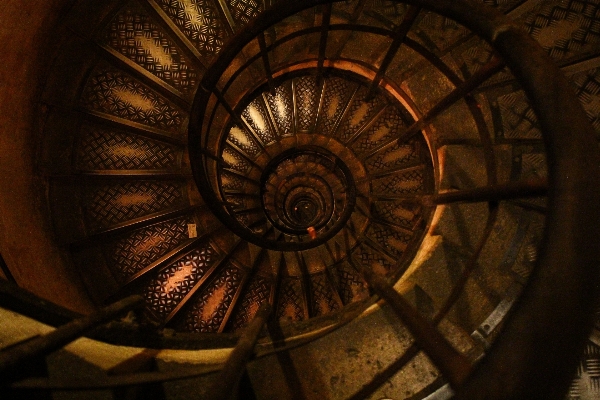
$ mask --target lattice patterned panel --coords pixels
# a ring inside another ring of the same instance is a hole
[[[319,273],[310,275],[312,309],[315,316],[325,315],[334,311],[340,309],[340,305],[336,299],[337,295],[329,282],[325,273]]]
[[[238,171],[244,174],[250,169],[250,163],[240,155],[238,151],[236,151],[233,147],[226,145],[224,148],[222,155],[222,159],[228,164],[230,168]]]
[[[285,278],[281,280],[281,285],[279,289],[279,303],[277,307],[277,319],[284,319],[290,321],[299,321],[304,320],[305,316],[304,311],[304,305],[301,282],[296,278]]]
[[[333,270],[335,274],[336,282],[343,304],[348,304],[357,301],[363,300],[369,296],[368,286],[361,277],[351,266],[346,263],[343,263],[336,266]]]
[[[470,32],[468,29],[451,19],[444,17],[439,14],[431,12],[424,12],[421,20],[416,25],[414,30],[417,35],[422,41],[424,45],[432,51],[444,51],[460,40],[466,37]]]
[[[383,105],[383,101],[380,96],[376,96],[372,99],[367,101],[365,98],[369,89],[361,87],[353,100],[349,110],[345,117],[343,122],[340,125],[336,134],[340,139],[342,141],[347,141],[361,128],[369,121],[373,118],[378,109]]]
[[[377,201],[373,203],[373,208],[372,215],[376,218],[396,224],[406,228],[407,229],[411,229],[415,217],[418,211],[409,206],[397,201]]]
[[[579,100],[584,108],[589,119],[597,133],[600,134],[600,68],[596,68],[592,70],[577,74],[571,77],[571,81],[575,84]]]
[[[424,188],[424,176],[422,170],[418,169],[418,170],[405,171],[396,173],[395,174],[374,180],[372,184],[373,192],[378,194],[389,195],[400,195],[417,194],[423,192]]]
[[[379,117],[366,131],[362,133],[359,139],[352,146],[356,153],[364,153],[377,147],[393,137],[397,137],[406,127],[398,109],[395,107],[388,107],[384,114]]]
[[[241,299],[231,320],[229,330],[238,330],[248,325],[252,320],[261,305],[269,300],[271,288],[271,283],[268,279],[256,274],[250,282]]]
[[[175,220],[163,222],[137,230],[120,239],[105,246],[105,253],[111,264],[111,268],[119,278],[123,282],[132,276],[177,247],[188,239],[188,232],[187,225],[194,223],[192,218],[187,217]]]
[[[245,25],[257,15],[263,11],[263,5],[261,0],[227,0],[227,4],[236,24],[240,28]]]
[[[258,145],[248,132],[236,126],[231,128],[229,133],[227,137],[227,140],[235,145],[241,150],[248,156],[253,157],[257,155],[261,151]]]
[[[317,126],[316,132],[325,136],[332,134],[336,125],[352,95],[357,87],[346,80],[335,77],[325,79],[325,84],[322,109],[321,109]]]
[[[161,211],[183,206],[185,201],[182,188],[178,183],[166,182],[139,181],[135,182],[116,183],[102,186],[90,190],[85,196],[84,206],[87,219],[91,230],[95,231],[110,227],[130,220]]]
[[[274,96],[269,93],[265,95],[270,109],[281,134],[284,135],[288,135],[293,133],[293,105],[291,88],[289,81],[278,86]]]
[[[525,153],[521,155],[521,179],[526,179],[547,178],[548,173],[547,166],[546,157],[544,153]]]
[[[600,0],[563,0],[556,2],[549,2],[536,12],[532,12],[525,18],[524,25],[529,32],[553,58],[563,60],[574,59],[594,49],[600,40],[600,22],[597,17],[600,13]]]
[[[264,144],[269,144],[277,139],[276,135],[273,131],[269,122],[269,118],[267,110],[265,108],[264,104],[260,99],[256,99],[249,104],[243,112],[242,115],[244,118]]]
[[[108,25],[103,38],[103,44],[108,45],[115,50],[168,84],[182,92],[187,94],[192,92],[198,83],[198,74],[191,64],[172,41],[168,37],[159,26],[155,24],[145,12],[136,7],[125,7]]]
[[[76,168],[87,171],[100,170],[173,170],[179,168],[179,161],[182,151],[174,146],[131,134],[88,125],[83,125],[81,131],[81,139],[76,154]]]
[[[393,0],[373,0],[371,9],[367,11],[371,14],[376,14],[378,17],[378,19],[382,19],[387,22],[388,26],[400,24],[404,16],[405,12],[408,6]]]
[[[245,184],[243,180],[239,177],[233,174],[226,171],[223,171],[220,175],[221,182],[221,186],[224,190],[229,191],[243,191]]]
[[[381,246],[391,253],[398,257],[402,256],[411,240],[413,236],[412,233],[407,232],[405,233],[401,233],[389,227],[378,224],[371,224],[370,228],[367,235]]]
[[[570,388],[567,399],[570,400],[581,400],[596,399],[600,398],[600,347],[589,341],[577,369],[577,374]]]
[[[526,97],[524,91],[519,91],[498,98],[497,102],[501,113],[504,137],[508,139],[541,139],[541,132],[538,125],[537,118]]]
[[[420,141],[413,141],[408,144],[404,144],[400,145],[396,144],[388,148],[377,153],[365,161],[365,166],[370,173],[385,171],[396,167],[400,167],[405,164],[414,162],[419,160],[419,151],[424,144]]]
[[[353,258],[359,262],[364,266],[369,268],[377,274],[384,276],[388,274],[394,267],[390,261],[386,258],[381,255],[378,251],[370,247],[363,243],[361,243],[355,250],[353,254]]]
[[[148,309],[152,311],[154,315],[164,320],[172,312],[208,271],[217,258],[217,253],[207,242],[201,246],[159,273],[157,277],[151,281],[145,290],[144,295]]]
[[[196,297],[190,310],[186,315],[185,326],[187,331],[194,332],[218,332],[222,323],[238,289],[242,279],[242,273],[238,268],[231,264],[229,264],[219,272],[215,279]]]
[[[175,23],[180,30],[191,42],[202,55],[208,57],[212,56],[221,50],[228,34],[213,2],[209,0],[157,0],[160,6]]]
[[[90,110],[100,112],[174,133],[179,133],[186,118],[183,112],[169,102],[147,87],[134,80],[120,71],[108,66],[99,66],[94,70],[86,84],[81,99],[82,106]]]
[[[316,78],[311,76],[305,76],[295,80],[296,112],[296,125],[297,131],[310,131],[314,124],[319,101],[320,91],[317,87]]]

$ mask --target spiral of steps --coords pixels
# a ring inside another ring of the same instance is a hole
[[[198,346],[221,347],[246,328],[264,302],[273,306],[269,324],[282,330],[276,339],[271,328],[262,332],[264,348],[278,347],[277,341],[314,340],[283,360],[281,355],[266,355],[247,369],[258,398],[360,398],[361,388],[369,381],[355,365],[368,363],[369,376],[380,374],[394,359],[387,346],[400,353],[410,347],[412,336],[401,321],[391,323],[387,306],[373,306],[373,290],[362,276],[365,268],[389,282],[424,316],[436,323],[449,342],[473,362],[483,356],[496,338],[505,318],[534,269],[549,205],[545,196],[476,203],[433,204],[436,195],[507,184],[544,180],[549,175],[541,127],[521,85],[486,42],[459,23],[420,7],[387,0],[342,1],[310,7],[282,19],[263,31],[252,30],[272,6],[286,13],[284,2],[252,0],[113,0],[101,4],[78,0],[64,19],[64,32],[42,96],[43,128],[40,162],[48,187],[48,202],[55,235],[97,307],[134,293],[143,295],[146,304],[134,321],[145,329],[200,341]],[[569,77],[596,131],[600,114],[600,50],[597,43],[597,2],[540,1],[485,1],[525,27],[555,59]],[[388,386],[371,390],[372,398],[423,398],[448,389],[441,372],[423,355],[408,361],[387,378]],[[594,362],[583,362],[570,394],[572,399],[598,390]],[[165,398],[181,398],[190,388],[163,387]],[[290,382],[286,363],[301,366],[297,382]],[[594,360],[598,344],[589,343],[588,354]],[[311,371],[316,358],[323,365]],[[464,271],[475,271],[462,282]]]

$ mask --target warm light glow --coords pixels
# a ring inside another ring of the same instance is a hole
[[[251,106],[247,109],[250,115],[250,117],[260,131],[263,132],[267,131],[267,127],[266,123],[263,118],[262,114],[259,111],[254,105],[249,105]]]
[[[212,294],[204,306],[202,312],[201,320],[207,321],[217,312],[227,293],[227,283],[223,282]]]
[[[391,152],[384,156],[383,161],[384,163],[388,163],[396,161],[404,158],[408,156],[412,153],[412,147],[410,146],[401,146],[400,148],[396,150]]]
[[[155,109],[155,105],[151,100],[140,94],[136,93],[132,91],[126,87],[116,87],[111,90],[113,96],[125,103],[136,109],[147,112],[151,112]]]
[[[241,129],[237,127],[233,127],[230,132],[229,136],[231,137],[234,142],[236,141],[242,145],[245,146],[251,146],[252,144],[246,135]]]
[[[390,129],[387,125],[383,125],[371,136],[370,140],[373,142],[377,142],[385,137],[389,134],[390,130]]]
[[[180,284],[188,279],[192,272],[193,268],[193,264],[185,264],[170,277],[164,287],[164,292],[168,293],[177,288]]]
[[[181,5],[184,10],[185,15],[190,24],[194,30],[199,31],[202,26],[205,25],[204,17],[199,13],[197,8],[195,4],[190,0],[178,0],[179,4]]]
[[[171,56],[166,50],[165,48],[158,43],[157,44],[158,40],[151,37],[147,37],[140,35],[136,37],[136,41],[137,45],[143,48],[147,53],[151,55],[155,62],[161,65],[166,69],[170,69],[173,63],[173,60]]]

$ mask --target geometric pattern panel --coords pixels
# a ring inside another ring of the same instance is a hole
[[[167,36],[160,27],[152,22],[150,17],[142,10],[134,7],[125,7],[109,24],[102,38],[103,44],[109,46],[163,81],[185,94],[192,93],[198,81],[198,74],[190,63],[176,46]]]
[[[194,300],[189,312],[186,313],[185,324],[186,331],[201,333],[218,332],[226,316],[228,310],[231,305],[241,283],[243,276],[241,270],[236,267],[232,264],[228,264],[227,267],[221,269],[218,275],[212,281]]]
[[[219,14],[213,1],[209,0],[158,0],[160,6],[175,23],[179,29],[201,54],[205,57],[211,57],[220,52],[228,35],[219,16]]]
[[[376,112],[383,104],[383,96],[376,96],[370,99],[366,99],[369,90],[365,87],[361,87],[354,98],[344,119],[340,125],[336,134],[342,142],[346,142],[348,140],[363,127],[365,123],[373,118]]]
[[[500,10],[505,12],[514,8],[522,3],[523,3],[527,0],[483,0],[484,3],[490,6],[498,8]]]
[[[370,10],[366,11],[369,15],[373,15],[378,20],[385,21],[388,27],[401,23],[405,13],[408,6],[399,2],[392,0],[373,0]]]
[[[333,271],[335,275],[337,287],[344,305],[367,298],[369,295],[368,287],[360,275],[346,262],[334,266]]]
[[[317,88],[317,84],[316,77],[310,76],[304,76],[294,81],[296,104],[297,110],[296,115],[297,127],[297,131],[309,131],[313,126],[313,125],[317,110],[320,92]]]
[[[327,136],[332,133],[336,125],[352,95],[356,87],[346,80],[335,77],[325,79],[325,86],[323,98],[323,104],[321,109],[317,126],[316,133]]]
[[[261,150],[257,143],[252,137],[252,135],[245,130],[239,128],[239,127],[234,125],[230,130],[228,135],[227,140],[241,150],[248,156],[252,157],[257,155]]]
[[[572,400],[600,399],[600,347],[591,342],[588,342],[583,355],[578,366],[576,376],[571,385],[567,399]]]
[[[413,140],[405,144],[400,144],[396,143],[382,151],[376,153],[365,161],[365,166],[370,173],[375,173],[380,172],[394,168],[399,167],[404,164],[413,162],[418,160],[421,150],[425,148],[424,145],[423,140]]]
[[[372,184],[373,186],[373,193],[384,195],[398,195],[415,194],[423,192],[424,186],[424,177],[423,170],[419,169],[414,170],[396,172],[395,174],[374,180]]]
[[[242,113],[243,117],[263,143],[266,145],[276,140],[276,136],[268,122],[269,118],[264,104],[261,97],[254,100],[246,107]]]
[[[206,273],[211,267],[217,257],[216,251],[207,242],[182,258],[160,272],[156,278],[152,280],[145,290],[145,297],[147,306],[153,313],[157,317],[161,320],[165,320],[187,294],[193,289],[196,284]]]
[[[541,139],[541,133],[535,113],[531,107],[527,98],[523,91],[518,91],[499,97],[497,101],[502,118],[503,131],[505,139]]]
[[[172,133],[179,133],[186,118],[182,111],[146,86],[136,81],[122,72],[110,66],[99,66],[92,73],[85,86],[81,99],[82,106],[90,110],[105,113]]]
[[[226,2],[233,17],[235,23],[238,29],[244,26],[258,14],[263,11],[263,2],[260,0],[227,0]]]
[[[194,224],[192,217],[179,218],[180,219],[163,222],[136,230],[124,237],[105,246],[105,253],[110,261],[111,269],[117,276],[120,282],[124,282],[135,274],[177,247],[188,239],[188,224]]]
[[[275,121],[282,136],[288,135],[293,132],[293,99],[290,84],[289,82],[281,85],[278,85],[275,91],[275,96],[268,93],[265,94],[266,99]]]
[[[399,110],[395,107],[389,107],[369,128],[362,133],[360,137],[352,146],[355,152],[360,154],[373,149],[393,137],[397,137],[402,129],[406,127]]]
[[[304,308],[304,304],[302,290],[302,285],[299,278],[283,278],[281,282],[281,286],[279,290],[279,302],[277,308],[277,320],[296,321],[301,321],[305,319]]]
[[[446,50],[461,39],[467,37],[470,32],[466,27],[453,20],[432,12],[425,11],[420,21],[416,24],[414,32],[423,44],[432,52],[442,51]]]
[[[183,187],[179,183],[155,181],[138,181],[108,184],[90,189],[85,196],[84,206],[88,223],[91,230],[95,231],[103,229],[150,214],[176,207],[182,207],[184,203]]]
[[[224,190],[235,191],[242,191],[246,183],[239,177],[227,171],[222,171],[220,175],[221,179],[221,186]]]
[[[337,295],[331,285],[325,273],[318,273],[316,274],[311,274],[310,277],[311,295],[313,316],[325,315],[336,310],[340,309],[340,304],[336,299]]]
[[[571,82],[575,85],[578,97],[587,115],[597,134],[600,135],[600,68],[596,68],[591,70],[574,75],[570,78]]]
[[[367,235],[369,238],[374,239],[378,244],[397,257],[402,256],[412,238],[412,234],[406,233],[400,233],[393,229],[383,225],[377,224],[371,224],[369,232]]]
[[[353,255],[354,259],[358,260],[364,267],[369,268],[375,273],[379,275],[384,276],[388,274],[393,268],[392,263],[386,258],[382,256],[379,252],[363,243],[361,243],[355,250]]]
[[[76,154],[76,169],[87,171],[102,170],[171,170],[177,169],[182,151],[174,146],[131,134],[85,124],[81,129],[79,145]]]
[[[230,331],[236,331],[248,325],[252,320],[261,305],[269,300],[271,289],[271,281],[257,274],[251,281],[245,290],[242,298],[231,320],[230,325],[227,330]]]
[[[595,49],[600,41],[600,25],[597,19],[600,14],[600,0],[557,0],[545,2],[542,8],[528,14],[524,20],[525,27],[528,31],[553,58],[563,62],[579,58]]]
[[[251,165],[247,160],[243,158],[239,152],[229,145],[225,145],[224,149],[221,156],[223,160],[227,165],[227,167],[234,169],[244,174],[248,171]]]
[[[415,216],[419,214],[421,210],[415,209],[415,206],[410,206],[399,201],[376,201],[373,203],[372,216],[381,220],[395,224],[407,229],[412,229]]]

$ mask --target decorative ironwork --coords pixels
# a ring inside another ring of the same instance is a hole
[[[267,279],[259,275],[255,275],[246,288],[231,320],[230,329],[236,331],[248,325],[252,320],[261,305],[269,300],[271,288],[271,282]]]
[[[157,277],[146,287],[144,295],[146,300],[147,306],[154,314],[162,319],[166,319],[211,267],[217,257],[216,251],[212,248],[210,244],[206,243],[201,246],[159,273]]]
[[[279,303],[277,307],[277,318],[281,320],[294,321],[301,321],[305,319],[302,290],[302,286],[300,280],[297,278],[287,277],[289,278],[283,278],[281,284],[279,291]]]
[[[371,224],[370,229],[367,235],[372,238],[389,252],[399,257],[405,252],[412,238],[412,235],[408,233],[401,233],[388,227],[374,223],[376,224]]]
[[[382,220],[390,222],[408,229],[412,229],[413,221],[416,216],[420,214],[420,210],[413,208],[416,206],[409,206],[399,201],[377,201],[373,203],[373,209],[372,214],[373,216]]]
[[[249,162],[240,155],[238,151],[236,151],[233,147],[226,145],[221,156],[223,160],[229,167],[238,171],[242,173],[247,173],[251,166]]]
[[[589,119],[599,136],[600,134],[600,68],[594,68],[594,69],[572,76],[571,80],[575,85],[577,89],[577,95]]]
[[[227,3],[234,19],[235,23],[238,25],[245,25],[249,23],[256,15],[263,11],[263,5],[262,1],[258,0],[227,0]]]
[[[359,261],[363,266],[372,270],[376,274],[384,276],[388,274],[393,270],[394,266],[388,259],[382,256],[379,252],[363,243],[360,243],[357,247],[353,254],[354,259]]]
[[[399,110],[395,107],[389,107],[385,112],[385,114],[378,118],[366,131],[362,133],[360,137],[351,147],[358,153],[364,153],[375,148],[393,137],[398,137],[399,135],[406,126],[401,115]]]
[[[420,154],[422,152],[427,151],[427,147],[419,139],[406,144],[395,144],[378,153],[366,160],[365,166],[370,173],[376,173],[398,167],[419,160]]]
[[[323,103],[320,113],[318,122],[316,132],[323,135],[332,135],[337,123],[341,117],[356,87],[356,86],[344,79],[336,77],[330,77],[325,80]]]
[[[225,318],[227,311],[231,305],[242,279],[242,273],[238,268],[231,264],[224,267],[221,271],[210,284],[198,296],[193,303],[190,310],[186,315],[185,325],[187,330],[191,332],[218,332]]]
[[[147,87],[136,81],[124,73],[106,65],[100,65],[92,73],[86,84],[81,97],[81,102],[84,107],[90,110],[108,114],[146,125],[164,130],[171,133],[180,133],[186,117],[182,111],[165,99]]]
[[[328,281],[325,273],[319,273],[310,275],[311,296],[312,304],[312,308],[314,316],[325,315],[340,309],[340,304],[335,300],[336,294]]]
[[[185,205],[182,188],[178,183],[169,182],[137,181],[139,182],[131,182],[108,184],[92,189],[86,194],[84,203],[86,216],[91,230],[96,231],[106,228],[153,213]]]
[[[291,88],[289,84],[283,84],[276,87],[275,94],[274,96],[269,93],[265,94],[267,102],[281,135],[288,135],[294,132],[293,124],[294,124],[293,116],[294,114]]]
[[[137,230],[118,240],[104,246],[105,252],[111,263],[111,268],[121,282],[125,282],[129,278],[183,243],[189,238],[188,233],[188,224],[194,223],[192,218],[187,217],[179,219],[164,222]]]
[[[373,192],[379,194],[394,195],[415,194],[423,192],[424,186],[424,176],[422,170],[412,170],[410,171],[399,172],[393,175],[384,177],[373,181]]]
[[[367,285],[357,271],[345,262],[334,267],[333,269],[337,287],[343,304],[347,304],[365,299],[369,296],[369,291]]]
[[[345,142],[348,140],[363,127],[365,123],[371,119],[379,108],[383,105],[383,100],[381,96],[376,96],[371,99],[367,99],[368,89],[365,87],[360,87],[351,104],[347,113],[336,134],[340,139],[341,141]]]
[[[81,138],[76,155],[76,167],[81,170],[91,171],[96,170],[173,170],[178,168],[181,150],[174,146],[120,131],[110,130],[86,124],[80,130]]]
[[[256,142],[248,132],[241,128],[237,126],[233,126],[230,130],[228,135],[227,140],[235,145],[240,149],[247,155],[251,157],[257,156],[260,151],[260,148]]]
[[[103,43],[109,46],[173,87],[184,93],[191,93],[197,85],[199,74],[177,47],[168,37],[159,26],[155,24],[144,11],[136,7],[128,6],[118,13],[108,26],[104,34]]]
[[[295,80],[295,97],[297,114],[296,117],[296,130],[306,132],[311,131],[315,120],[318,106],[320,90],[318,90],[316,77],[310,76],[304,76]]]
[[[523,91],[518,91],[499,97],[497,101],[502,117],[502,122],[504,138],[511,139],[541,139],[541,132],[535,114],[528,101]]]
[[[200,53],[203,56],[210,57],[220,52],[226,39],[228,34],[220,18],[217,10],[213,2],[209,0],[157,0],[160,6],[175,23],[181,31]]]
[[[269,123],[269,116],[262,101],[258,99],[255,99],[246,107],[242,113],[242,115],[249,125],[264,144],[270,144],[276,140],[276,135],[273,131]]]
[[[600,39],[600,26],[594,19],[600,12],[600,3],[596,0],[562,0],[551,2],[532,12],[524,18],[525,28],[553,58],[563,61],[581,57],[595,49]]]

